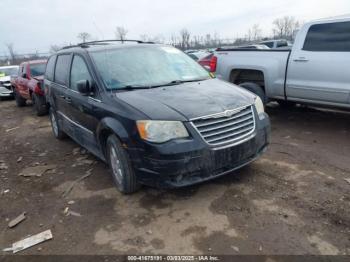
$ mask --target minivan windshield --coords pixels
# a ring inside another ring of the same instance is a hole
[[[209,73],[197,63],[187,55],[175,48],[166,46],[134,46],[126,48],[121,48],[107,49],[99,51],[92,51],[91,56],[96,66],[98,71],[106,86],[110,90],[136,87],[154,87],[192,81],[199,81],[209,79],[210,77]]]

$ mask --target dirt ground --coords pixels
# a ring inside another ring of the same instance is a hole
[[[300,107],[287,111],[273,105],[267,109],[272,121],[272,143],[261,159],[238,171],[219,179],[187,188],[168,191],[144,187],[136,194],[125,196],[115,191],[107,166],[69,139],[58,142],[51,133],[51,128],[47,117],[36,117],[29,106],[22,108],[15,107],[14,101],[2,101],[0,105],[1,126],[0,132],[0,255],[2,249],[23,238],[51,228],[54,239],[21,252],[21,254],[214,254],[350,254],[350,114]],[[40,177],[27,177],[19,176],[23,169],[35,165],[55,165]],[[12,229],[8,228],[8,222],[25,211],[27,219]],[[61,196],[72,182],[90,172],[90,176],[76,183],[72,190],[65,197]]]

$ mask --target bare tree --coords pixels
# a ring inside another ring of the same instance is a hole
[[[178,36],[177,38],[176,34],[172,34],[170,38],[170,42],[172,46],[177,46],[179,42],[178,40]]]
[[[16,55],[14,49],[14,44],[12,43],[7,43],[5,44],[8,50],[10,57],[12,65],[13,64],[15,63]]]
[[[206,34],[205,37],[205,45],[207,46],[211,46],[212,42],[211,35],[210,33],[208,34]]]
[[[184,49],[188,48],[190,45],[190,32],[186,29],[185,28],[180,31],[181,43],[181,48]]]
[[[119,26],[117,27],[116,28],[115,35],[117,40],[119,40],[124,41],[126,38],[126,36],[128,32],[124,27]]]
[[[273,33],[275,38],[285,38],[289,40],[293,40],[293,37],[295,32],[300,26],[300,22],[295,19],[297,18],[291,16],[287,16],[273,20],[274,29],[273,27]]]
[[[147,34],[143,34],[141,35],[140,36],[140,40],[144,42],[148,42],[150,38]]]
[[[254,24],[252,28],[251,29],[251,36],[253,41],[257,41],[261,39],[262,31],[259,26],[258,24]]]
[[[62,48],[62,46],[56,45],[51,45],[50,48],[49,52],[52,54],[56,53],[58,51]]]
[[[77,38],[81,40],[82,43],[83,41],[83,43],[87,42],[87,40],[91,39],[91,35],[88,33],[86,32],[82,32],[78,34]]]

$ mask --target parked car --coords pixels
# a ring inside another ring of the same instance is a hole
[[[46,65],[46,60],[35,60],[21,63],[19,69],[19,73],[17,77],[12,79],[12,85],[14,89],[15,97],[17,106],[21,107],[26,105],[26,101],[28,100],[32,101],[33,105],[35,111],[38,116],[44,115],[48,113],[47,105],[43,88],[43,75],[45,71]]]
[[[13,91],[12,89],[10,79],[11,81],[11,77],[16,76],[18,73],[18,66],[2,66],[4,67],[0,67],[0,99],[7,98],[13,98]]]
[[[189,55],[193,60],[198,61],[211,54],[210,52],[206,51],[198,51],[194,52],[188,53],[188,57]]]
[[[294,44],[291,50],[257,50],[245,51],[233,49],[219,49],[213,58],[217,62],[210,68],[216,72],[217,77],[238,85],[242,86],[258,95],[265,103],[272,100],[276,100],[282,105],[292,105],[296,103],[303,103],[350,108],[350,75],[348,71],[350,63],[350,18],[336,18],[306,23],[298,33]]]
[[[109,163],[116,186],[122,193],[131,193],[137,190],[141,184],[160,187],[181,187],[205,181],[228,173],[252,162],[264,152],[269,142],[270,125],[268,116],[264,111],[261,99],[241,88],[217,79],[212,79],[207,71],[181,51],[170,46],[147,43],[127,41],[121,44],[97,41],[63,49],[49,58],[45,75],[45,88],[50,106],[50,116],[53,133],[56,138],[60,139],[67,135],[101,159]]]
[[[258,50],[271,49],[268,46],[260,44],[253,44],[249,45],[241,46],[225,47],[224,49],[242,49],[240,50],[245,49],[260,49]]]
[[[269,40],[260,42],[259,45],[264,45],[272,49],[283,48],[285,48],[292,47],[292,43],[290,41],[283,39],[278,39],[274,40]]]

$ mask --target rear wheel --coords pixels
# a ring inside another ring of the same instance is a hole
[[[242,83],[238,86],[240,86],[255,94],[260,97],[260,98],[264,104],[264,106],[267,102],[266,96],[264,91],[262,87],[255,83],[247,82],[246,83]]]
[[[137,178],[128,155],[124,148],[122,146],[118,138],[114,135],[110,135],[107,140],[106,147],[107,158],[109,163],[110,168],[112,172],[112,177],[115,184],[119,191],[125,194],[130,194],[136,192],[140,188],[140,184],[138,183]]]
[[[56,138],[61,140],[62,139],[66,137],[66,135],[62,130],[59,123],[56,112],[51,108],[50,108],[49,112],[50,120],[52,128],[53,133]]]
[[[26,104],[26,99],[23,98],[16,89],[14,91],[15,99],[17,107],[24,107]]]
[[[42,96],[36,95],[38,94],[33,93],[32,96],[33,105],[33,109],[34,109],[37,116],[42,116],[47,114],[47,112],[48,112],[45,98]]]

